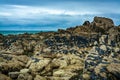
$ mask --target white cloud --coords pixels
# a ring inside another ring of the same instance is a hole
[[[87,15],[87,14],[91,15],[95,14],[99,14],[99,13],[87,11],[76,11],[72,10],[71,12],[71,10],[57,9],[45,7],[35,6],[31,6],[15,5],[3,5],[1,6],[0,7],[0,22],[4,23],[5,24],[18,24],[22,25],[27,24],[33,24],[37,23],[42,24],[47,24],[56,23],[63,22],[65,25],[65,22],[69,22],[71,23],[72,21],[75,22],[75,20],[81,19],[78,17],[81,17],[83,15]]]
[[[0,12],[0,16],[11,16],[13,14],[6,12]]]
[[[63,22],[60,24],[64,24],[65,25],[69,23],[70,24],[78,24],[78,22],[88,20],[92,21],[93,17],[97,15],[104,16],[104,14],[109,13],[106,11],[102,10],[101,12],[99,8],[98,7],[99,11],[95,9],[98,9],[96,8],[84,8],[80,6],[79,7],[81,8],[76,8],[75,10],[71,9],[67,8],[69,9],[60,8],[62,9],[55,7],[57,8],[48,7],[34,6],[15,5],[1,5],[0,8],[0,22],[7,24],[16,24],[14,23],[22,25],[27,24],[33,24],[37,23],[42,24],[47,24],[56,23]],[[112,9],[111,12],[113,12]],[[103,9],[105,8],[100,8]]]
[[[39,17],[47,15],[65,15],[74,16],[79,15],[94,14],[98,14],[98,12],[83,11],[79,12],[81,11],[73,11],[67,10],[61,9],[63,10],[52,9],[40,7],[25,6],[19,5],[4,5],[6,6],[2,6],[1,5],[2,9],[0,13],[0,16],[5,16],[13,18],[35,18],[39,16]]]

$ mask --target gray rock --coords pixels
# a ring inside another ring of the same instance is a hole
[[[94,45],[97,46],[98,44],[97,40],[96,42],[95,40]]]
[[[17,79],[18,80],[33,80],[33,77],[29,74],[20,74]]]
[[[10,72],[8,73],[9,75],[12,79],[16,79],[20,73],[18,72]]]

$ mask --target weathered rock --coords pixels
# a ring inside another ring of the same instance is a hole
[[[120,64],[118,63],[112,63],[106,67],[108,68],[107,69],[109,73],[113,74],[113,76],[114,76],[118,79],[120,79],[120,75],[119,77],[120,73]]]
[[[90,75],[88,74],[83,74],[83,79],[86,80],[90,80]]]
[[[6,62],[2,62],[0,65],[0,70],[1,72],[6,73],[13,71],[18,71],[24,67],[26,67],[24,66],[26,65],[21,62],[17,61],[10,61]]]
[[[20,74],[17,79],[18,80],[33,80],[33,77],[29,74],[25,73],[27,74]]]
[[[97,46],[98,44],[97,40],[96,42],[95,40],[94,45]]]
[[[21,68],[20,73],[25,74],[23,73],[28,73],[29,71],[29,69],[22,69]]]
[[[114,27],[114,24],[112,20],[107,18],[101,17],[95,17],[93,21],[94,22],[84,21],[83,25],[70,28],[66,30],[58,30],[58,32],[42,32],[35,34],[28,34],[28,33],[17,35],[10,35],[6,36],[0,35],[0,75],[0,79],[4,80],[5,79],[11,79],[6,75],[9,75],[12,79],[19,80],[72,80],[84,80],[82,79],[90,80],[88,79],[97,80],[118,80],[120,79],[119,74],[120,70],[119,72],[120,54],[119,56],[120,48],[119,50],[120,44],[119,35],[120,29],[116,27]],[[1,77],[2,74],[3,77]],[[106,68],[107,65],[107,70]]]
[[[59,60],[61,59],[55,59],[52,61],[52,65],[55,67],[63,68],[67,66],[69,64],[65,61],[67,60],[61,60],[63,59]]]
[[[9,72],[9,76],[13,79],[16,79],[20,73],[18,72]]]
[[[86,21],[82,24],[85,26],[89,26],[90,24],[90,22],[88,21]]]
[[[0,80],[13,80],[11,78],[5,75],[0,73]]]
[[[67,77],[71,78],[77,74],[75,73],[73,73],[68,70],[56,70],[58,71],[54,71],[53,74],[54,77]]]
[[[33,79],[36,80],[48,80],[46,78],[39,75],[35,75],[37,76]]]
[[[102,44],[107,44],[108,38],[108,36],[106,35],[102,35],[99,39],[99,43]]]
[[[107,30],[113,27],[114,25],[114,21],[113,23],[112,19],[107,18],[103,17],[94,17],[94,21],[97,27],[104,28],[102,29]]]
[[[114,47],[114,52],[118,53],[119,51],[120,53],[120,48],[116,47],[115,49]]]
[[[30,58],[29,57],[25,55],[21,55],[21,56],[16,57],[18,61],[23,62],[25,65],[27,63]]]
[[[34,72],[41,71],[44,67],[48,65],[50,61],[49,59],[44,59],[46,60],[40,60],[39,62],[31,63],[31,64],[29,68],[31,70]]]
[[[107,50],[107,49],[106,45],[102,45],[101,44],[100,49],[106,52]]]

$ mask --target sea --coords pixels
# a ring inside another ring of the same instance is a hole
[[[32,34],[43,32],[49,32],[47,31],[0,31],[0,34],[5,35],[15,35],[27,33]]]

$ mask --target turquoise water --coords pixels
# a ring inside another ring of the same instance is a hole
[[[0,34],[7,35],[11,34],[14,35],[22,34],[26,33],[30,33],[35,34],[35,33],[44,32],[42,31],[0,31]],[[46,32],[46,31],[45,30],[45,32]]]

